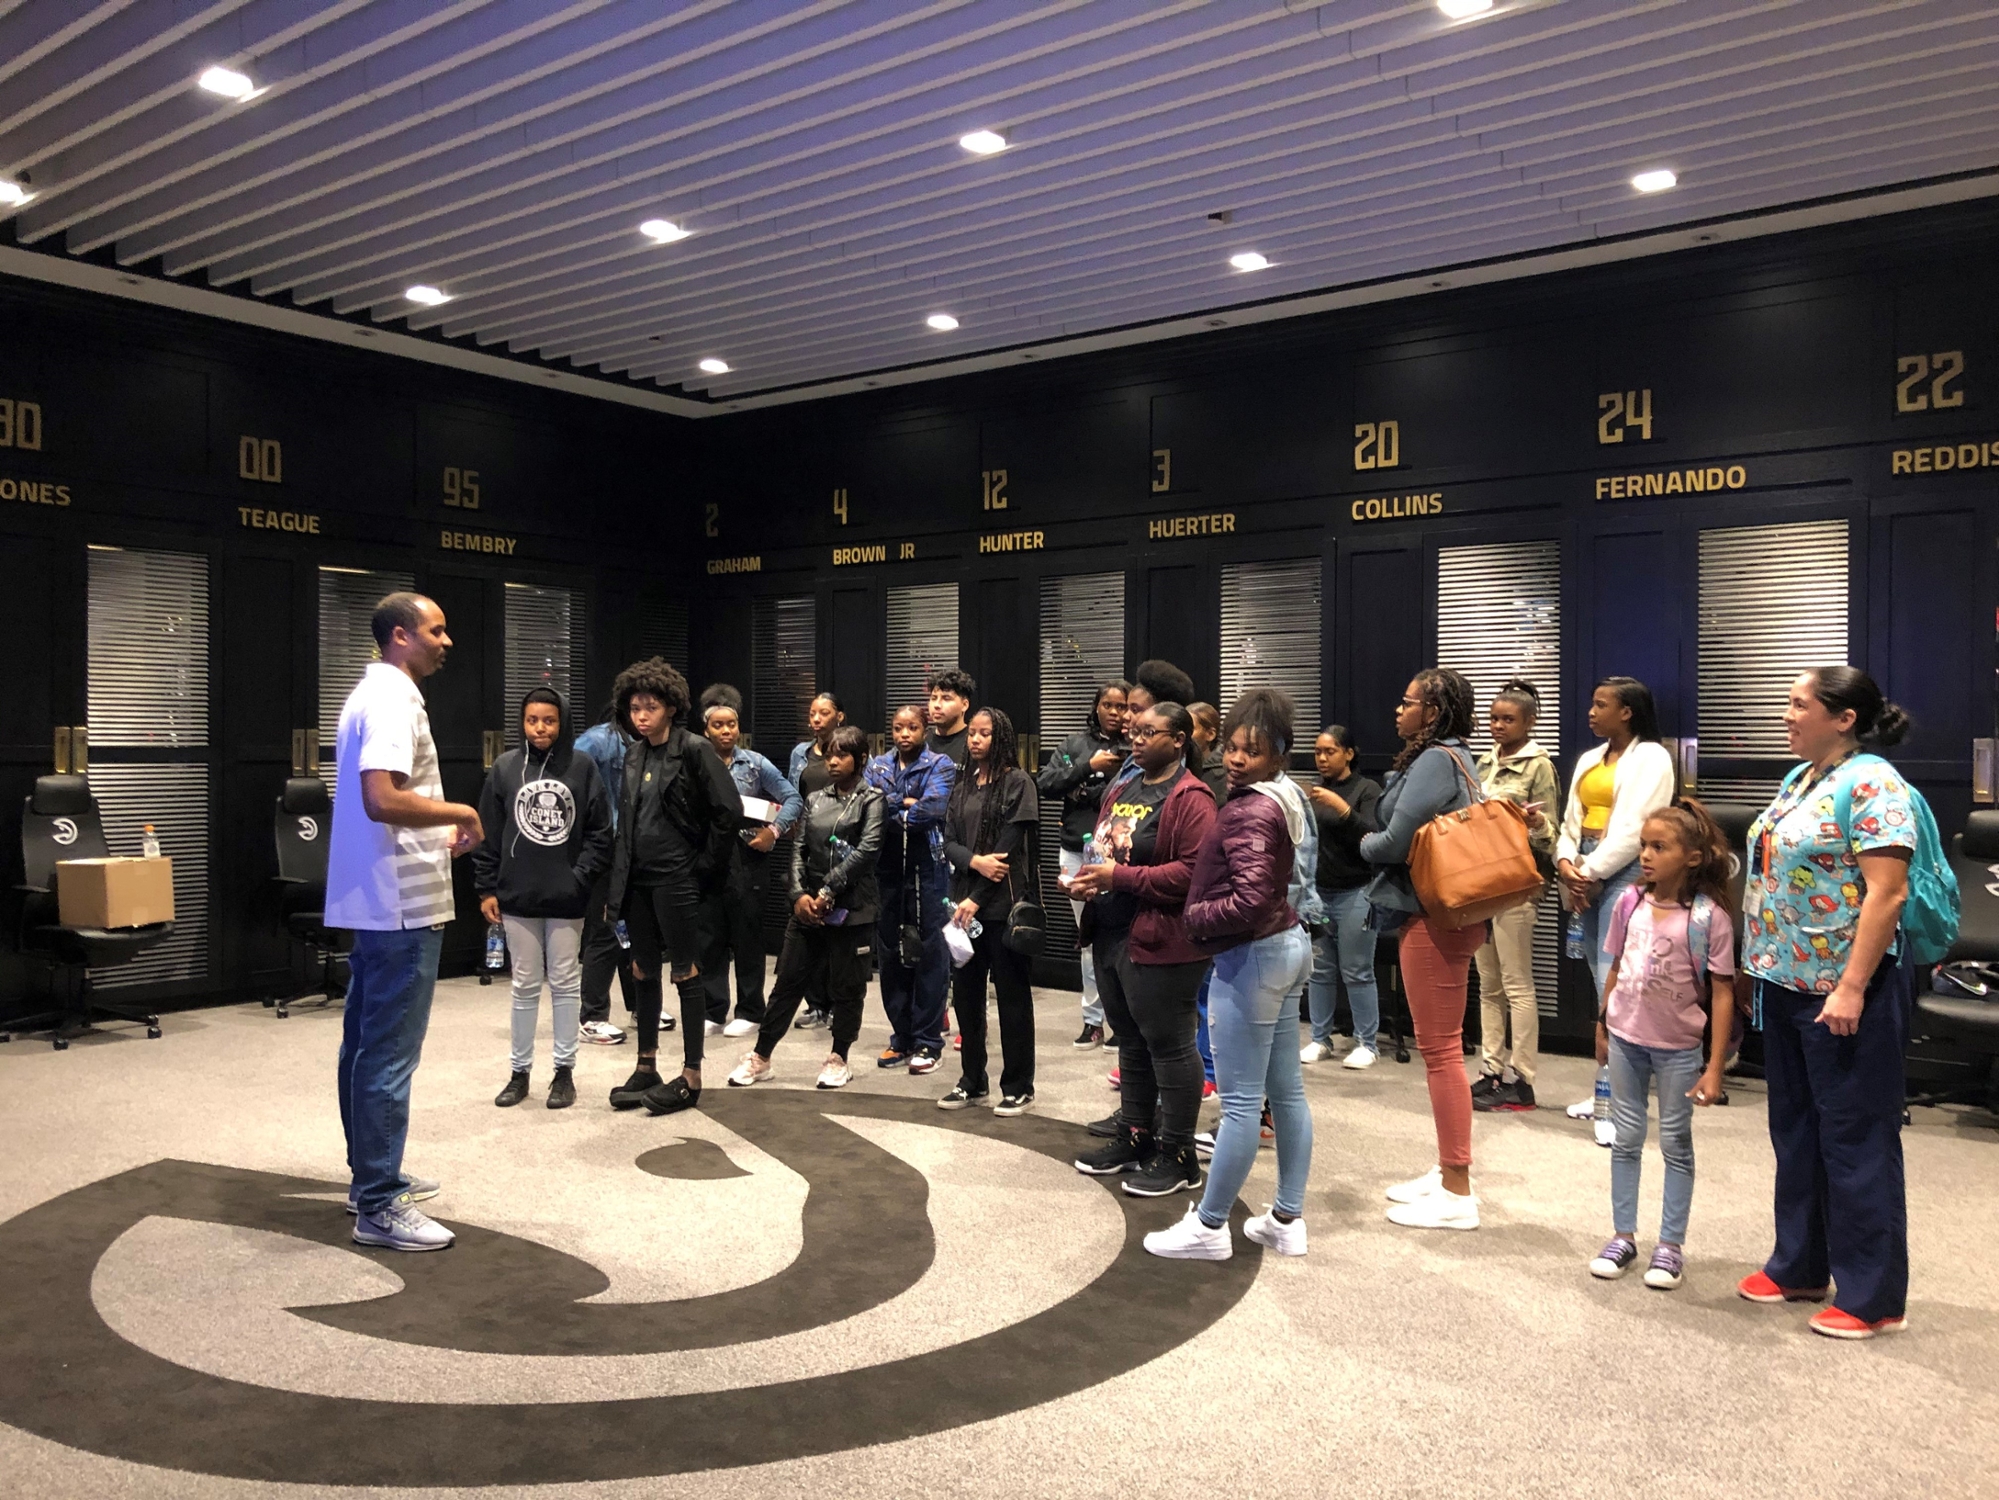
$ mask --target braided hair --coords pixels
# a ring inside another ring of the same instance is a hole
[[[1416,695],[1425,708],[1435,712],[1431,720],[1413,739],[1407,741],[1391,764],[1391,771],[1403,772],[1428,748],[1445,739],[1463,739],[1471,733],[1474,721],[1475,699],[1471,685],[1463,675],[1454,669],[1437,667],[1420,670],[1412,680]]]
[[[1014,767],[1017,743],[1015,730],[1008,715],[998,708],[981,707],[968,716],[967,724],[981,715],[987,717],[992,725],[992,736],[986,766],[990,768],[991,778],[982,804],[979,828],[975,829],[971,847],[974,853],[988,853],[995,847],[1002,824],[1005,798],[1000,792]],[[962,819],[964,805],[977,781],[977,770],[969,763],[964,772],[955,779],[947,806],[947,820],[954,815]]]

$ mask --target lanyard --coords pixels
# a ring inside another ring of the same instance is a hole
[[[1772,846],[1777,825],[1810,798],[1817,789],[1861,750],[1856,746],[1807,782],[1801,781],[1791,794],[1780,793],[1766,812],[1758,842],[1757,875],[1767,877],[1771,867]]]

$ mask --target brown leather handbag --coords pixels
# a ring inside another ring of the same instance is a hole
[[[1445,747],[1473,797],[1469,806],[1439,815],[1415,832],[1408,859],[1411,881],[1429,919],[1445,930],[1458,930],[1540,897],[1545,883],[1534,859],[1524,811],[1509,799],[1487,799],[1476,776],[1457,751]]]

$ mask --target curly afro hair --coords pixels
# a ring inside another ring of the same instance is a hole
[[[673,709],[675,722],[684,722],[691,707],[691,696],[685,676],[662,658],[656,656],[632,664],[618,674],[613,687],[613,699],[619,724],[630,734],[636,734],[630,724],[629,709],[631,699],[640,693],[652,696]]]

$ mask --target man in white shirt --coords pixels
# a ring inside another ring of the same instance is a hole
[[[348,1200],[357,1243],[404,1251],[445,1249],[455,1236],[413,1205],[439,1191],[436,1183],[405,1177],[402,1170],[412,1080],[427,1027],[445,926],[453,918],[451,860],[477,846],[484,837],[476,808],[444,801],[438,759],[418,683],[440,669],[451,644],[443,613],[432,600],[412,593],[395,593],[378,602],[371,623],[381,660],[370,664],[343,706],[335,745],[336,779],[324,917],[327,926],[354,932],[337,1087],[352,1180]]]

